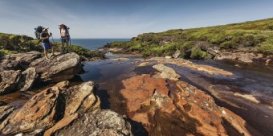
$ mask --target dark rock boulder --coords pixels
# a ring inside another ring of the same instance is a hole
[[[0,72],[0,95],[6,94],[16,90],[20,80],[21,75],[21,71],[19,70],[16,71],[12,70],[8,70]]]

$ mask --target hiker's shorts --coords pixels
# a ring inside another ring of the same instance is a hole
[[[51,49],[51,47],[50,43],[42,43],[43,48],[46,50]]]
[[[68,37],[62,37],[61,40],[62,43],[68,43],[70,40],[70,38]]]

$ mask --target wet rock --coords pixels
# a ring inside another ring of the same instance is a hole
[[[141,75],[132,77],[123,81],[124,89],[121,90],[122,96],[126,99],[127,111],[128,116],[134,121],[142,123],[145,128],[149,133],[149,135],[221,135],[229,135],[231,129],[234,135],[250,135],[246,127],[246,122],[238,116],[230,111],[225,110],[223,113],[223,108],[216,105],[212,97],[211,97],[202,91],[187,83],[182,81],[173,82],[168,82],[163,79],[153,77],[149,75]],[[222,123],[226,121],[226,124]]]
[[[254,95],[248,94],[242,94],[237,92],[233,94],[235,95],[233,96],[236,96],[244,99],[250,101],[254,103],[259,104],[260,102],[261,101],[257,100],[258,99],[253,96]]]
[[[35,60],[36,59],[41,57],[41,53],[36,51],[30,51],[32,52],[22,53],[7,55],[0,59],[0,70],[25,70],[31,62]]]
[[[163,78],[177,81],[178,79],[179,81],[180,75],[177,74],[173,69],[162,64],[156,64],[158,65],[154,65],[153,68],[161,72],[160,74],[161,78]]]
[[[1,132],[6,135],[15,134],[22,132],[26,133],[27,132],[32,132],[38,129],[44,130],[54,125],[58,120],[59,117],[60,119],[60,114],[63,112],[61,107],[63,106],[60,95],[60,91],[64,88],[66,84],[64,83],[60,83],[39,93],[35,95],[28,101],[24,104],[24,106],[15,112],[12,113],[6,120],[1,123],[0,128],[0,132]]]
[[[12,70],[8,70],[0,72],[0,95],[6,94],[14,91],[17,89],[17,86],[20,80],[21,75],[21,71],[19,70],[16,71]]]
[[[34,82],[37,78],[38,76],[36,72],[35,68],[31,67],[32,68],[29,68],[26,70],[22,72],[22,76],[20,80],[20,82],[18,86],[18,89],[21,91],[26,91],[31,88]]]
[[[59,135],[72,136],[76,135],[89,136],[89,135],[96,136],[128,136],[132,135],[131,130],[130,124],[124,120],[124,118],[116,113],[112,111],[108,110],[102,110],[94,113],[87,113],[83,115],[84,116],[79,119],[74,121],[72,124],[65,128],[55,133],[55,135]]]
[[[170,64],[177,65],[177,66],[189,68],[195,70],[206,73],[207,74],[219,76],[233,76],[233,73],[230,72],[219,68],[207,65],[197,64],[193,63],[190,61],[183,59],[180,58],[176,59],[167,59],[160,57],[155,57],[148,60],[151,61],[156,61],[157,63],[164,64]]]
[[[34,67],[35,68],[37,73],[39,74],[42,81],[47,82],[57,82],[71,79],[77,74],[80,72],[81,66],[80,61],[81,63],[80,56],[75,53],[68,53],[66,54],[65,54],[54,57],[50,60],[45,59],[44,57],[39,59],[37,59],[30,64],[30,67]]]

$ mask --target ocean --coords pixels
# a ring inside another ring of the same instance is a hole
[[[131,39],[71,39],[71,44],[78,45],[84,48],[92,50],[95,50],[101,47],[102,47],[108,43],[110,43],[116,41],[128,41]],[[54,39],[54,42],[60,42],[60,39]]]

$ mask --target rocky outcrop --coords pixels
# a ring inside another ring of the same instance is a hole
[[[261,59],[264,57],[263,54],[259,54],[244,52],[222,52],[218,55],[216,55],[214,59],[219,60],[228,60],[237,61],[245,63],[252,63],[256,60]]]
[[[156,64],[158,65],[154,65],[153,68],[159,71],[160,71],[160,76],[163,78],[177,81],[178,79],[179,81],[180,75],[177,74],[173,69],[162,64]]]
[[[65,83],[61,83],[51,88],[49,88],[39,93],[32,97],[29,101],[25,103],[23,107],[18,110],[10,115],[6,120],[1,123],[0,128],[1,132],[6,135],[11,134],[16,134],[22,132],[31,132],[37,130],[44,130],[52,126],[57,122],[61,115],[58,115],[63,112],[61,108],[62,103],[60,94],[61,89],[65,87]]]
[[[22,53],[7,55],[1,58],[0,61],[0,70],[23,70],[27,69],[30,63],[36,59],[40,58],[42,56],[40,52],[35,51],[31,51],[31,52]]]
[[[26,91],[31,88],[36,78],[37,80],[38,76],[36,72],[36,69],[32,67],[31,67],[22,72],[22,76],[21,77],[20,82],[17,88],[21,91]]]
[[[203,72],[210,75],[221,76],[233,76],[233,72],[232,74],[231,72],[218,68],[207,65],[197,64],[192,62],[188,60],[182,59],[166,59],[162,57],[155,57],[147,60],[146,62],[153,62],[153,61],[157,63],[164,64],[173,64],[177,66],[189,68],[194,70],[197,71]]]
[[[1,72],[0,73],[0,95],[6,94],[16,90],[20,80],[21,75],[21,71],[19,70],[16,71],[12,70],[6,70]]]
[[[176,50],[176,52],[172,55],[173,59],[174,57],[175,59],[180,57],[181,53],[181,51],[180,50]]]
[[[30,89],[35,82],[51,82],[55,83],[71,79],[80,72],[81,68],[81,61],[80,56],[75,53],[69,53],[61,55],[54,56],[51,60],[48,60],[43,57],[41,57],[41,53],[37,52],[30,52],[26,53],[22,53],[9,55],[2,58],[0,62],[0,69],[2,69],[0,73],[0,95],[3,94],[18,90],[22,91],[26,91]]]
[[[250,135],[245,126],[246,122],[241,118],[232,112],[216,105],[212,97],[211,97],[202,91],[187,83],[182,81],[177,81],[177,82],[165,80],[166,79],[152,77],[151,75],[140,75],[123,80],[124,89],[121,90],[122,96],[126,99],[127,111],[128,116],[133,120],[142,124],[149,133],[149,135],[217,135]]]
[[[80,57],[80,56],[75,53],[68,53],[66,54],[57,56],[50,60],[51,61],[44,59],[46,58],[41,58],[34,61],[30,64],[30,67],[34,67],[35,68],[37,73],[39,74],[42,81],[58,82],[61,81],[68,80],[74,77],[74,75],[79,73],[81,67],[80,62],[81,62]]]
[[[7,116],[15,110],[12,106],[6,105],[3,106],[0,106],[0,122],[5,121],[3,120],[7,118],[5,117],[9,117]]]
[[[82,135],[131,135],[131,130],[130,125],[118,114],[108,110],[100,110],[100,101],[98,97],[94,95],[93,91],[94,89],[94,82],[86,82],[72,87],[68,87],[69,85],[68,81],[64,81],[59,83],[54,86],[44,90],[40,92],[33,96],[30,100],[25,103],[23,107],[19,109],[14,111],[6,118],[0,124],[0,134],[9,135],[22,134],[22,135],[26,134],[33,135],[42,134],[47,136],[54,135],[75,135],[80,133],[80,131]],[[5,107],[3,111],[0,106],[0,113],[4,113],[9,114]],[[85,122],[86,126],[81,123]]]
[[[91,135],[98,136],[128,136],[132,135],[131,131],[129,130],[131,129],[130,124],[124,120],[124,118],[116,113],[112,111],[108,110],[102,110],[99,112],[97,112],[93,114],[86,114],[81,118],[80,119],[75,121],[69,126],[57,132],[55,135],[75,136],[76,135],[87,136]]]

